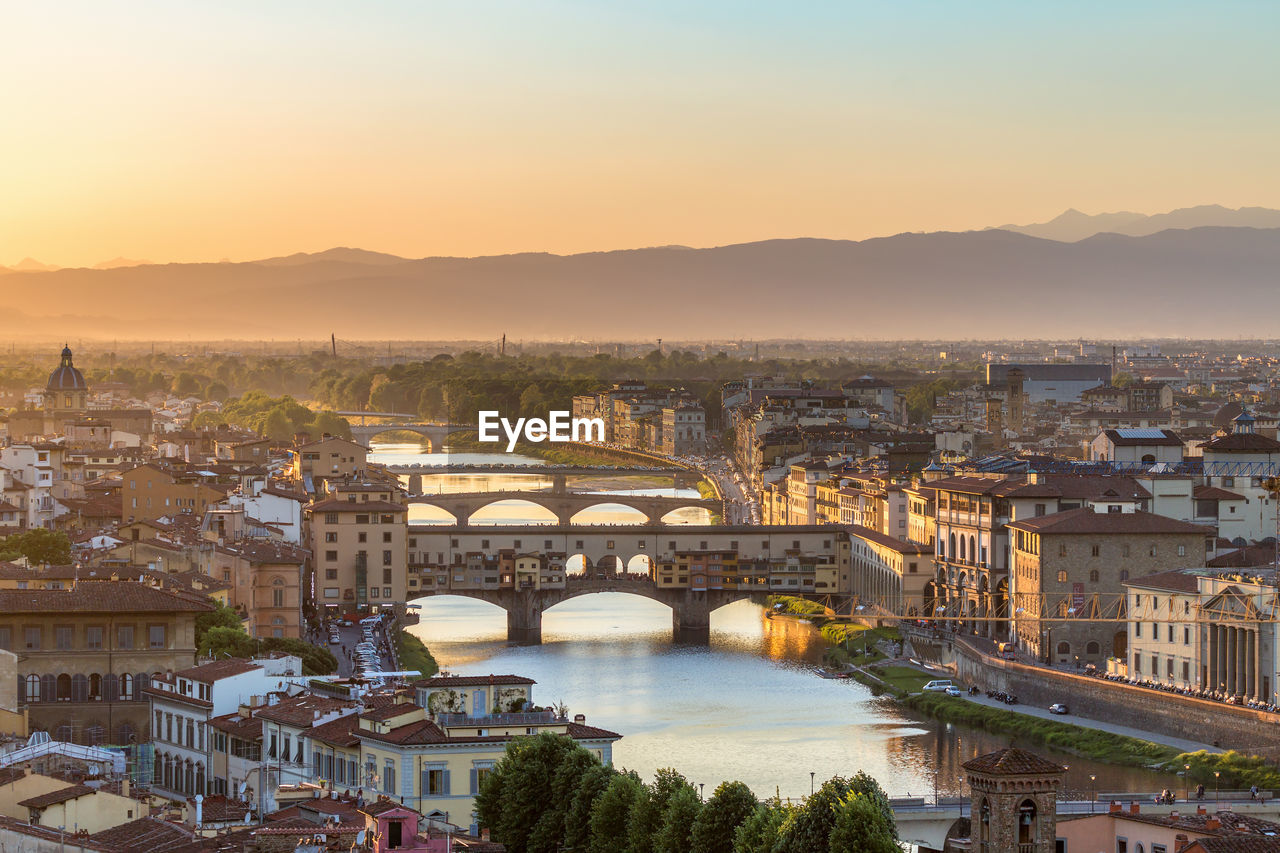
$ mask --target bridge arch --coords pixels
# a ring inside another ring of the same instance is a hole
[[[537,500],[513,497],[501,497],[473,509],[464,519],[467,524],[475,525],[512,523],[501,515],[504,510],[511,510],[518,507],[522,510],[529,509],[536,510],[540,517],[526,520],[522,519],[514,523],[533,525],[554,525],[560,521],[555,512]]]

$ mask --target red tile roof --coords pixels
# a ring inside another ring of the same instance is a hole
[[[1048,535],[1071,535],[1084,534],[1107,535],[1140,534],[1194,534],[1209,535],[1213,532],[1211,528],[1185,522],[1144,511],[1126,512],[1096,512],[1091,506],[1008,523],[1007,528]]]
[[[963,768],[972,772],[993,775],[1036,775],[1061,774],[1065,772],[1065,768],[1036,754],[1020,748],[1006,748],[971,759],[963,763]]]

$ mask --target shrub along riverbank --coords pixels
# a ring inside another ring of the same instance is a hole
[[[431,653],[418,637],[402,629],[396,636],[397,652],[401,668],[406,671],[418,671],[423,678],[434,676],[439,670],[438,665]]]

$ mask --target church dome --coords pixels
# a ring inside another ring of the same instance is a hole
[[[50,375],[47,386],[47,391],[87,391],[87,385],[81,372],[73,365],[72,352],[68,346],[64,346],[61,355],[60,366]]]

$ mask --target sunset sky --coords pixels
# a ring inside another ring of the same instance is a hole
[[[681,2],[219,2],[7,4],[0,61],[0,265],[29,257],[60,265],[87,265],[118,256],[163,261],[243,260],[347,245],[411,256],[584,251],[679,243],[699,247],[793,235],[855,238],[918,230],[956,230],[1049,219],[1066,208],[1155,212],[1202,203],[1280,207],[1279,3],[1255,3]]]

